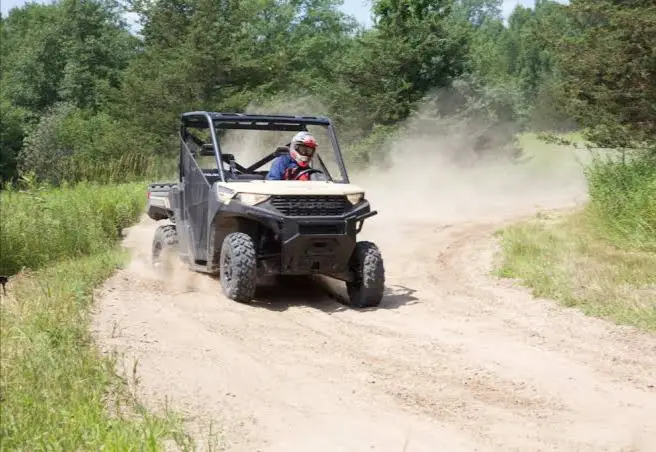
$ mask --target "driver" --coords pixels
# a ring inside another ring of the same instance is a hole
[[[289,145],[289,154],[285,154],[278,157],[273,161],[271,168],[267,176],[267,180],[309,180],[309,174],[305,174],[297,179],[296,175],[301,171],[308,168],[316,150],[317,146],[316,140],[310,133],[302,131],[296,134],[292,139]]]

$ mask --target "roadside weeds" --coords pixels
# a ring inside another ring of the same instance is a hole
[[[495,270],[496,276],[518,279],[521,284],[531,289],[534,296],[553,299],[566,306],[580,309],[587,315],[604,318],[619,324],[630,325],[652,332],[656,332],[656,253],[621,248],[613,245],[595,230],[595,222],[591,220],[588,212],[584,210],[567,216],[556,216],[541,214],[531,220],[510,226],[497,233],[501,242],[501,254],[499,264]]]
[[[13,277],[0,306],[1,323],[0,334],[1,357],[0,400],[3,414],[0,421],[1,448],[32,450],[54,449],[67,450],[160,450],[165,439],[173,439],[180,448],[189,448],[189,442],[182,430],[180,420],[168,410],[161,416],[150,414],[141,406],[126,381],[115,373],[115,356],[101,356],[93,342],[89,328],[89,310],[93,303],[93,290],[127,259],[123,251],[112,250],[76,259],[62,261],[35,271],[26,271]]]

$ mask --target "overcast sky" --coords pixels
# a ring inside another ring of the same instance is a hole
[[[356,17],[358,21],[359,21],[366,25],[371,25],[370,12],[370,0],[344,0],[342,9],[346,12]],[[520,4],[530,6],[534,6],[534,0],[504,0],[503,5],[503,13],[504,17],[508,17],[516,5]],[[21,6],[25,4],[27,0],[0,0],[0,10],[5,18],[9,10],[17,6]],[[49,0],[36,0],[40,3],[49,3]]]

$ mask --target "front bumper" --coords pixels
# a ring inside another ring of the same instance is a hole
[[[371,212],[368,201],[362,201],[340,216],[284,216],[278,213],[274,206],[265,203],[248,209],[257,220],[265,223],[274,233],[280,245],[280,254],[260,257],[261,267],[265,274],[306,275],[315,274],[329,275],[346,280],[350,279],[349,261],[356,244],[356,235],[360,232],[364,220],[377,214],[376,210]]]
[[[281,232],[281,249],[278,272],[284,274],[339,274],[347,272],[349,259],[355,246],[356,228],[355,220],[332,221],[328,220],[315,221],[285,219]]]

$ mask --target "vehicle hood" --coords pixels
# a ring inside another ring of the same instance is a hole
[[[217,185],[228,188],[236,192],[269,195],[345,195],[365,192],[362,188],[353,184],[344,184],[322,181],[289,181],[267,180],[257,180],[245,182],[230,182],[226,183],[220,182]]]

